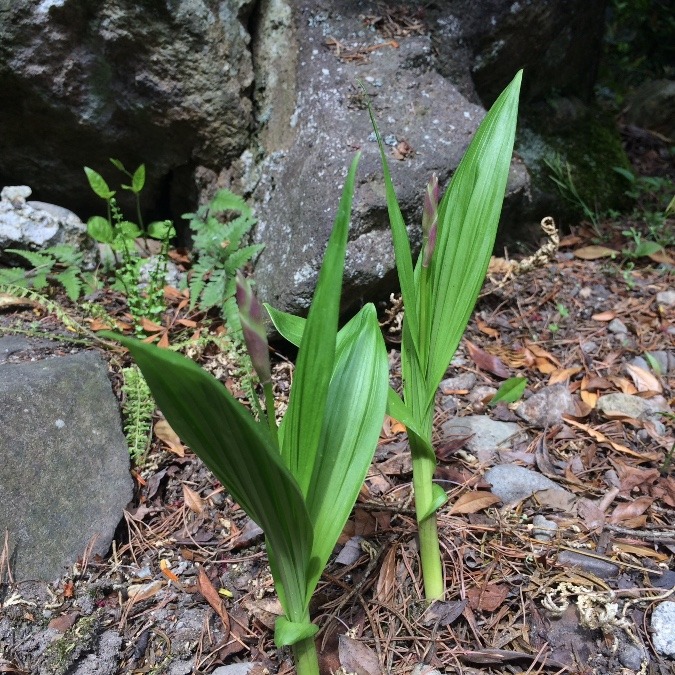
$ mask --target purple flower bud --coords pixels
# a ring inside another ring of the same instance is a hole
[[[245,343],[254,368],[260,380],[264,384],[271,381],[271,372],[267,336],[263,320],[263,307],[253,292],[249,282],[239,270],[236,279],[236,300],[239,310],[239,314]]]

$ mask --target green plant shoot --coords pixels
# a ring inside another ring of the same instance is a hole
[[[387,413],[407,427],[412,456],[416,514],[419,528],[420,552],[426,599],[430,601],[443,598],[444,584],[435,513],[447,500],[446,492],[432,481],[437,461],[431,442],[435,394],[462,337],[481,288],[492,252],[506,187],[514,141],[522,70],[494,103],[479,127],[439,204],[437,181],[433,178],[425,193],[423,220],[423,248],[414,267],[409,239],[391,179],[381,137],[371,110],[371,118],[379,143],[398,274],[405,308],[402,348],[403,401],[391,387],[388,392]],[[303,319],[267,307],[275,327],[290,342],[299,345],[304,335],[305,323]]]
[[[437,189],[432,181],[425,195],[423,227],[423,248],[414,268],[409,239],[393,186],[381,138],[371,111],[371,118],[377,134],[384,174],[388,209],[405,312],[402,343],[403,401],[393,389],[389,392],[388,413],[406,426],[413,459],[413,481],[420,542],[420,553],[426,598],[430,601],[443,598],[444,584],[435,512],[447,499],[445,492],[432,481],[437,459],[431,443],[435,394],[461,339],[478,296],[492,252],[506,187],[515,135],[522,70],[498,98],[482,122],[455,173],[442,199],[437,204]]]
[[[313,636],[318,629],[309,619],[309,601],[357,497],[374,452],[385,413],[388,385],[387,354],[373,305],[367,305],[338,332],[340,294],[358,155],[350,168],[301,342],[287,411],[275,437],[274,409],[267,408],[267,420],[254,418],[245,407],[238,403],[221,383],[184,356],[133,339],[107,333],[128,347],[145,377],[157,403],[176,432],[198,454],[235,499],[265,533],[269,561],[284,614],[275,625],[275,641],[278,646],[293,645],[298,675],[318,675],[318,662]],[[267,339],[257,328],[260,318],[244,291],[239,299],[248,341]],[[256,368],[266,376],[265,351],[256,345]]]

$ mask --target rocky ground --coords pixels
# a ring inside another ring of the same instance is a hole
[[[438,515],[448,592],[444,600],[426,608],[422,597],[411,489],[411,467],[403,428],[394,420],[386,419],[375,460],[349,524],[316,593],[312,614],[321,628],[318,638],[324,673],[395,673],[672,673],[675,660],[675,477],[671,460],[675,439],[675,252],[672,247],[649,257],[630,259],[631,242],[620,231],[645,225],[631,218],[602,224],[601,238],[587,226],[576,227],[545,264],[517,273],[504,261],[496,262],[460,348],[438,393],[435,444],[439,460],[436,477],[450,497]],[[56,583],[13,583],[6,557],[0,557],[0,672],[73,675],[294,672],[289,653],[274,647],[271,630],[279,612],[260,532],[197,459],[160,425],[147,457],[131,470],[137,487],[111,551],[103,558],[86,555]],[[235,366],[210,345],[198,358],[240,395]],[[513,375],[528,379],[523,399],[515,404],[489,404],[500,383]],[[397,378],[399,316],[394,302],[382,314],[391,348],[392,379]],[[10,307],[2,313],[2,327],[35,326],[35,310]],[[276,366],[278,394],[283,398],[293,365],[280,355]],[[39,314],[39,329],[55,335],[64,332],[57,316]],[[657,162],[647,151],[635,156],[636,162]]]

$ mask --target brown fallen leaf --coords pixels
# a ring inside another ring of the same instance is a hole
[[[184,483],[183,484],[183,496],[185,505],[196,514],[200,514],[203,512],[204,506],[202,498],[197,493]]]
[[[663,389],[661,384],[658,379],[650,372],[638,366],[631,364],[627,364],[625,367],[628,373],[631,377],[638,392],[651,392],[662,393]]]
[[[338,651],[341,665],[346,673],[353,673],[357,675],[382,675],[382,671],[376,653],[366,645],[359,641],[344,635],[340,635]]]
[[[230,631],[230,620],[226,609],[220,596],[210,580],[203,567],[199,565],[198,572],[197,587],[198,591],[221,619],[225,633],[225,637],[223,641],[226,641]]]
[[[169,424],[164,418],[156,422],[154,428],[155,436],[166,444],[168,450],[182,458],[185,454],[185,448],[182,444],[179,437],[173,430]]]
[[[614,442],[605,435],[589,426],[573,420],[570,416],[563,414],[563,417],[568,424],[584,431],[595,440],[600,443],[606,443],[619,452],[638,458],[643,461],[653,461],[659,458],[661,454],[654,452],[641,452],[635,451],[621,444]]]
[[[615,257],[620,253],[613,249],[607,247],[596,245],[592,245],[576,249],[573,253],[575,257],[586,260],[593,260],[608,257]]]
[[[79,612],[68,612],[61,614],[50,621],[48,625],[48,628],[56,630],[60,633],[64,633],[74,625],[80,615]]]
[[[375,594],[375,598],[382,603],[388,603],[392,598],[396,587],[399,583],[396,574],[396,546],[392,546],[387,552],[383,560],[378,577]]]
[[[609,521],[612,524],[618,524],[642,516],[652,504],[654,500],[652,497],[642,496],[617,505],[610,516]]]
[[[608,322],[613,320],[616,316],[616,312],[610,310],[592,315],[591,319],[598,321]]]
[[[177,575],[171,571],[169,562],[164,559],[160,559],[160,569],[164,576],[172,582],[179,583],[179,579]]]
[[[448,514],[464,514],[475,513],[489,507],[501,502],[500,498],[488,491],[477,491],[475,492],[466,492],[460,496],[450,509]]]
[[[31,306],[38,307],[38,302],[22,298],[8,293],[0,293],[0,309],[7,309],[17,307],[27,307]]]
[[[675,265],[675,260],[665,251],[662,250],[648,255],[651,260],[660,264],[671,265]]]
[[[500,359],[485,351],[468,340],[466,340],[466,344],[469,355],[476,365],[480,369],[491,373],[499,377],[506,378],[510,377],[510,371]]]
[[[510,591],[509,584],[496,584],[492,583],[484,586],[468,588],[466,595],[471,609],[490,612],[494,611],[501,606]]]

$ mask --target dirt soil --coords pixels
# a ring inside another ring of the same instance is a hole
[[[595,233],[583,225],[564,237],[551,262],[506,279],[504,262],[494,267],[448,377],[468,375],[466,387],[447,382],[438,393],[435,445],[440,459],[436,477],[450,497],[438,516],[447,587],[445,600],[428,607],[423,603],[406,437],[399,423],[387,419],[373,466],[335,556],[323,575],[313,604],[323,671],[366,674],[426,672],[510,674],[521,673],[674,673],[674,663],[654,651],[649,628],[652,608],[675,588],[675,475],[667,460],[675,442],[674,419],[663,417],[661,425],[623,415],[603,416],[595,406],[600,395],[618,392],[664,401],[673,410],[675,383],[675,306],[656,301],[657,294],[675,289],[675,250],[666,250],[660,259],[639,258],[631,269],[622,258],[594,257]],[[0,672],[81,675],[214,673],[219,666],[254,661],[257,673],[293,673],[290,654],[273,646],[273,625],[279,610],[260,532],[194,455],[164,431],[155,436],[145,461],[132,469],[137,489],[108,557],[86,555],[57,583],[13,583],[6,563],[0,571]],[[572,396],[576,410],[549,428],[535,428],[514,413],[513,404],[487,405],[505,376],[527,377],[526,399],[547,385],[561,384]],[[484,472],[498,462],[533,468],[573,494],[573,503],[560,504],[550,493],[503,505],[492,494]],[[471,435],[446,435],[440,429],[447,419],[479,414],[518,424],[528,438],[487,456],[465,450]],[[54,314],[12,306],[0,315],[4,330],[19,326],[63,336],[63,324]],[[242,398],[234,368],[211,344],[198,358]],[[188,314],[178,294],[173,292],[170,326],[200,325],[205,317]],[[390,305],[386,330],[392,346],[392,379],[397,380],[397,312]],[[602,245],[620,250],[627,245],[619,232],[632,224],[627,219],[608,228]],[[278,394],[286,393],[293,365],[280,356],[276,365]],[[659,157],[640,145],[632,152],[637,165],[653,169]],[[662,352],[672,365],[668,371],[641,360],[647,352]],[[123,318],[124,309],[113,294],[102,294],[98,301]],[[550,536],[536,536],[535,516],[544,516],[555,530]],[[115,353],[111,363],[113,383],[122,358]],[[62,302],[69,314],[77,318],[77,309]]]

